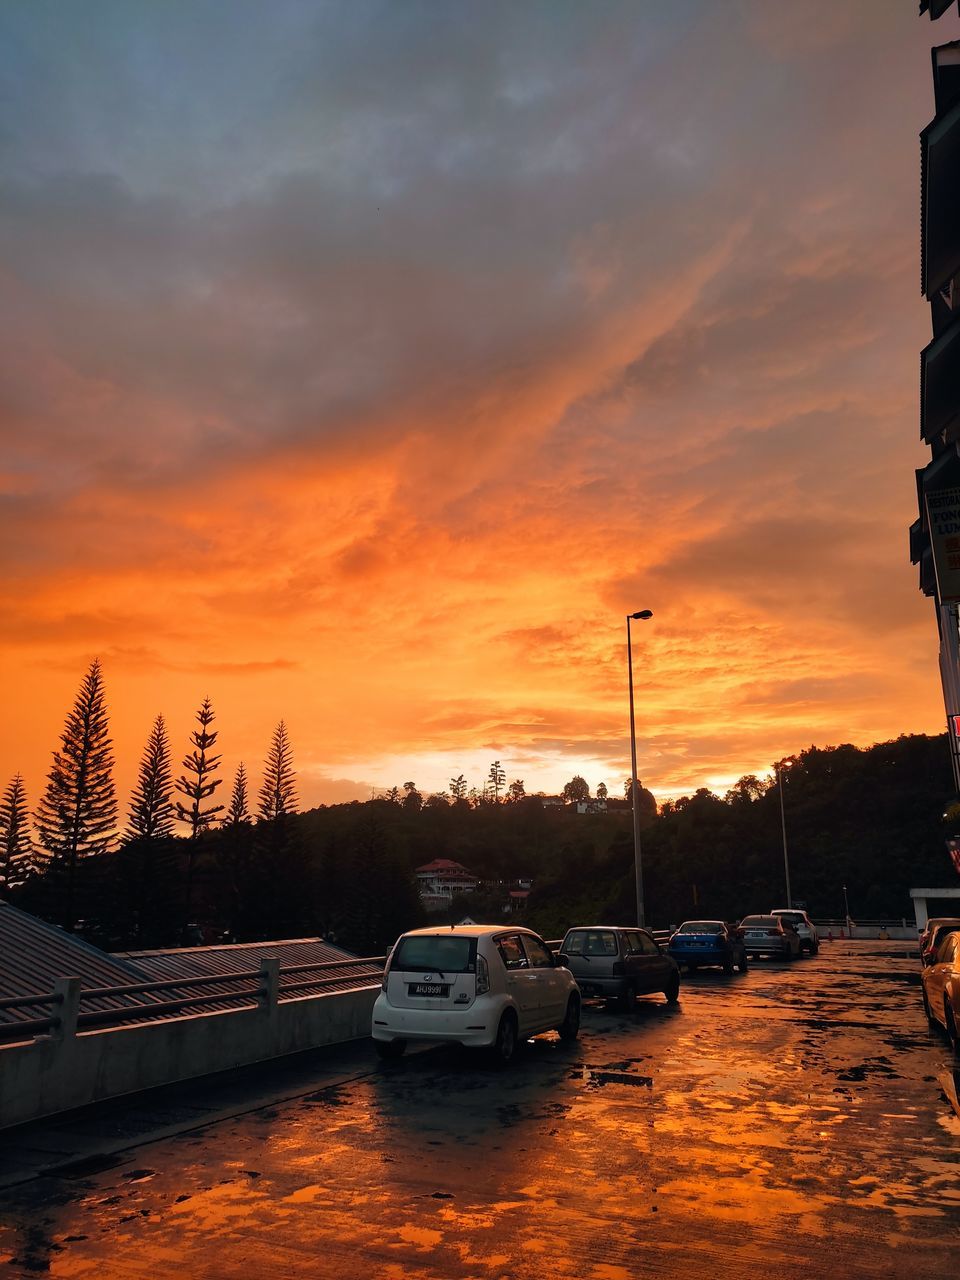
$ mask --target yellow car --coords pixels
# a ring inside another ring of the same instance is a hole
[[[923,1007],[930,1024],[939,1024],[943,1026],[955,1055],[958,1053],[958,1021],[960,1017],[960,930],[946,934],[931,963],[923,969],[921,976]]]

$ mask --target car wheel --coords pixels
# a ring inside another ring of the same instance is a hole
[[[930,1026],[933,1027],[937,1025],[924,988],[921,988],[922,1003],[924,1014]]]
[[[581,1012],[580,1001],[575,995],[571,995],[569,999],[564,1020],[557,1029],[560,1038],[567,1041],[577,1040],[579,1033]]]
[[[405,1051],[406,1043],[403,1039],[395,1039],[391,1041],[382,1041],[378,1040],[374,1041],[375,1048],[378,1055],[382,1060],[395,1060],[401,1057]]]
[[[693,962],[687,962],[687,969],[689,974],[695,974],[697,971],[698,965]]]
[[[944,1019],[947,1035],[953,1052],[955,1056],[960,1052],[960,1044],[958,1044],[958,1033],[957,1026],[953,1009],[949,1001],[944,999]]]
[[[729,956],[724,959],[722,967],[724,975],[732,975],[734,971],[734,966],[732,956]]]
[[[748,967],[747,954],[745,951],[740,960],[738,967],[740,973],[742,974],[746,972]]]
[[[518,1044],[518,1032],[516,1016],[513,1012],[508,1010],[501,1017],[493,1049],[493,1055],[498,1064],[506,1066],[515,1056]]]
[[[623,1009],[627,1012],[631,1012],[635,1010],[638,993],[636,983],[630,982],[625,985],[620,999]]]
[[[665,997],[668,1003],[674,1004],[678,1002],[680,987],[679,975],[674,975],[664,992]]]

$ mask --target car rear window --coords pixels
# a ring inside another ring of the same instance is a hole
[[[723,932],[724,927],[721,923],[706,921],[693,921],[689,922],[684,922],[677,931],[682,934],[719,934]]]
[[[618,956],[618,948],[616,936],[611,930],[590,930],[573,930],[568,934],[564,944],[565,953],[573,955],[599,955]]]
[[[741,927],[764,926],[776,926],[778,923],[778,917],[770,915],[757,915],[745,917],[741,922]]]
[[[409,935],[401,938],[392,955],[390,965],[391,970],[413,971],[422,970],[430,972],[457,973],[476,972],[476,938],[438,934],[434,935]]]

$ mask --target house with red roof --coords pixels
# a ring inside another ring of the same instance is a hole
[[[439,858],[419,867],[415,871],[421,900],[426,910],[440,910],[450,905],[454,897],[476,891],[480,880],[460,864],[450,859]]]

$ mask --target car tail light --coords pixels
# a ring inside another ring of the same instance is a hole
[[[487,993],[490,988],[489,973],[488,964],[484,956],[478,952],[477,957],[476,982],[476,994],[481,995]]]
[[[623,962],[618,960],[613,963],[612,970],[613,976],[622,976],[625,972],[625,967]]]

